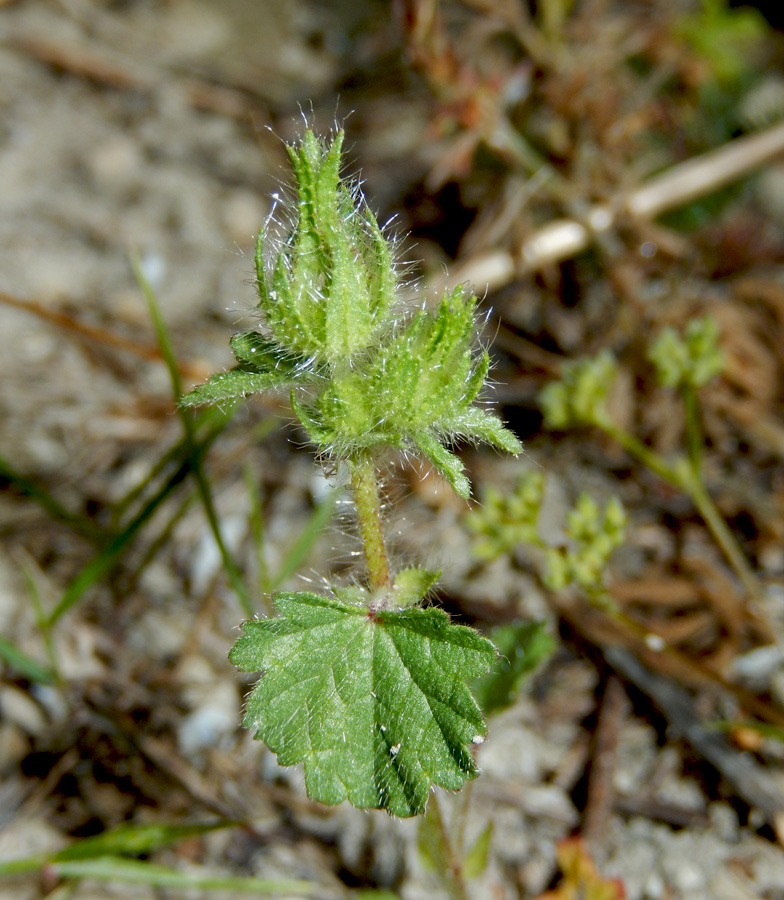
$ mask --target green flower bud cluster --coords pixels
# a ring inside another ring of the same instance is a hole
[[[682,337],[674,328],[665,328],[651,347],[648,356],[656,368],[659,381],[664,387],[674,388],[679,387],[698,388],[703,386],[723,371],[724,356],[719,344],[720,333],[718,324],[713,317],[707,316],[691,321],[687,326]]]
[[[609,420],[606,404],[610,389],[617,373],[617,364],[611,352],[605,351],[595,357],[564,363],[561,380],[548,385],[539,393],[539,401],[545,417],[545,425],[552,430],[562,430],[575,425],[596,425],[603,428]]]
[[[470,530],[481,537],[474,547],[474,553],[481,559],[490,561],[505,553],[509,553],[519,544],[539,544],[538,521],[543,499],[545,483],[544,475],[539,471],[529,471],[519,479],[512,493],[503,493],[493,487],[488,487],[484,493],[482,506],[467,517],[467,524]]]
[[[405,318],[400,301],[399,278],[392,245],[365,202],[356,184],[341,178],[342,131],[330,142],[320,140],[308,129],[300,145],[288,148],[296,180],[297,204],[283,238],[267,222],[257,241],[256,270],[263,329],[235,336],[231,345],[239,363],[234,370],[214,376],[183,399],[184,405],[218,402],[285,386],[292,389],[292,408],[322,454],[350,460],[369,448],[385,445],[421,453],[446,477],[461,496],[467,497],[471,489],[459,458],[444,445],[458,438],[485,442],[512,453],[521,452],[521,443],[493,414],[473,405],[485,382],[489,366],[489,355],[478,346],[477,301],[459,288],[445,295],[435,313],[425,309]]]
[[[604,593],[604,573],[611,553],[625,542],[627,517],[621,501],[616,497],[610,498],[603,511],[590,495],[583,493],[579,497],[575,507],[568,513],[566,533],[569,545],[561,548],[547,548],[545,556],[547,572],[543,579],[546,585],[553,590],[561,590],[573,583],[590,595],[597,596]]]
[[[504,494],[491,487],[485,491],[482,506],[468,516],[466,522],[468,528],[479,536],[473,552],[481,559],[492,560],[522,544],[532,545],[541,549],[544,555],[543,583],[552,590],[559,591],[574,583],[594,599],[605,595],[604,574],[611,553],[625,542],[627,516],[619,498],[612,497],[603,509],[590,495],[582,493],[566,518],[566,546],[553,547],[546,545],[539,532],[539,519],[544,498],[545,480],[541,472],[531,471],[522,476],[512,494]]]

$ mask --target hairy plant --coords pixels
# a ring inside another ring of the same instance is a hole
[[[424,305],[409,313],[402,299],[394,243],[382,230],[355,182],[341,177],[342,132],[325,141],[307,129],[301,142],[288,148],[296,182],[294,204],[281,203],[259,233],[255,260],[261,327],[232,337],[237,367],[214,376],[181,399],[184,407],[233,400],[273,389],[289,388],[293,410],[320,457],[348,467],[367,569],[366,581],[322,595],[309,592],[279,592],[273,598],[278,617],[247,622],[229,658],[242,670],[262,673],[248,700],[244,722],[287,766],[303,762],[308,796],[331,805],[347,799],[360,808],[382,808],[404,817],[423,812],[432,784],[455,790],[477,774],[470,747],[485,738],[482,714],[464,681],[485,673],[497,657],[495,646],[472,629],[451,624],[446,613],[422,602],[439,575],[416,567],[395,571],[387,553],[381,518],[378,478],[379,456],[392,448],[423,457],[466,499],[471,486],[452,444],[457,440],[484,442],[511,453],[521,452],[520,443],[495,415],[475,404],[488,376],[489,357],[478,341],[477,300],[459,288],[445,294],[434,311]]]
[[[560,591],[571,585],[580,589],[592,602],[604,606],[611,604],[605,581],[609,557],[625,542],[627,517],[619,498],[612,496],[603,508],[588,493],[581,493],[573,507],[567,512],[563,542],[557,546],[550,545],[541,537],[539,523],[545,493],[545,478],[539,471],[531,470],[519,478],[514,490],[504,494],[492,487],[485,490],[481,507],[469,514],[465,522],[478,538],[474,551],[480,558],[491,560],[505,553],[511,553],[517,545],[530,545],[540,549],[542,556],[542,581],[549,590]],[[535,623],[526,623],[523,627],[536,637]]]
[[[682,333],[666,327],[649,347],[648,356],[654,366],[660,386],[677,391],[682,402],[685,424],[685,452],[666,459],[612,419],[607,403],[612,383],[617,372],[617,362],[607,350],[595,357],[567,362],[563,366],[561,380],[547,385],[539,394],[546,427],[557,430],[589,426],[598,428],[617,442],[632,456],[661,478],[690,497],[726,558],[751,598],[757,600],[759,590],[756,576],[731,530],[718,509],[706,486],[703,462],[704,438],[699,391],[721,374],[724,364],[718,324],[711,316],[691,320]]]

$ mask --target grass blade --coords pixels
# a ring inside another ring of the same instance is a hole
[[[0,658],[23,677],[40,684],[51,684],[56,681],[56,677],[52,670],[36,661],[19,649],[10,641],[0,635]]]
[[[129,824],[120,825],[95,836],[82,839],[55,854],[51,861],[55,863],[127,854],[136,855],[150,852],[161,847],[176,843],[190,837],[199,836],[214,830],[236,827],[238,823],[230,820],[217,820],[217,821],[182,824],[157,823]]]
[[[313,512],[306,525],[289,550],[277,573],[271,580],[268,586],[270,592],[275,591],[290,577],[297,572],[309,554],[311,548],[323,529],[333,516],[337,497],[337,490],[331,490]]]
[[[100,542],[105,536],[88,518],[72,513],[61,504],[40,484],[36,480],[17,471],[4,458],[0,457],[0,489],[10,484],[17,491],[40,505],[52,519],[67,525],[77,533],[93,542]]]
[[[255,551],[258,576],[258,592],[262,598],[266,597],[270,590],[270,580],[269,569],[266,559],[266,540],[264,514],[261,493],[257,480],[251,467],[246,465],[243,472],[250,503],[250,511],[249,515],[253,547]]]
[[[119,535],[114,537],[108,546],[101,552],[71,581],[47,622],[49,628],[85,595],[86,591],[113,569],[128,549],[143,526],[152,516],[165,499],[190,475],[191,462],[187,460],[182,462],[175,472],[170,476],[160,490],[143,506],[141,510]]]
[[[68,586],[59,602],[47,620],[47,626],[51,627],[61,616],[82,599],[87,590],[115,567],[144,525],[153,515],[161,504],[185,481],[192,470],[216,438],[222,433],[224,422],[220,421],[194,446],[183,443],[181,449],[186,456],[155,494],[144,505],[131,521],[73,580]]]
[[[63,878],[86,878],[101,881],[143,885],[159,888],[214,890],[223,890],[258,895],[287,894],[310,895],[317,894],[321,889],[319,885],[303,880],[271,880],[248,877],[212,875],[202,871],[183,871],[151,863],[117,857],[108,856],[91,859],[52,862],[49,870]]]
[[[196,454],[196,441],[193,418],[189,412],[182,408],[179,401],[183,393],[182,382],[168,330],[164,321],[155,295],[143,272],[138,256],[133,255],[131,261],[137,282],[145,298],[162,353],[169,372],[175,401],[184,428],[186,441],[193,451],[193,471],[207,519],[220,553],[227,576],[247,615],[252,616],[255,610],[246,589],[238,567],[224,542],[217,515],[212,499],[210,488],[201,463],[201,454]]]
[[[155,481],[167,468],[179,462],[187,456],[187,439],[184,435],[160,457],[146,476],[113,505],[112,513],[119,521],[126,513],[142,497],[149,485]],[[194,421],[194,431],[197,436],[197,441],[200,445],[211,444],[222,432],[231,420],[238,406],[227,405],[219,407],[210,407],[199,414]],[[210,435],[209,440],[206,435]]]

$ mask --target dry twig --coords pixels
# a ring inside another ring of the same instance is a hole
[[[480,288],[496,289],[527,273],[564,260],[586,249],[594,239],[608,233],[624,216],[636,220],[650,220],[663,213],[674,209],[746,175],[784,152],[784,124],[779,124],[762,132],[738,139],[698,157],[679,164],[653,178],[636,190],[621,193],[607,202],[593,206],[583,220],[557,220],[543,227],[524,242],[517,253],[501,250],[474,256],[452,271],[452,281],[456,284],[468,281]]]

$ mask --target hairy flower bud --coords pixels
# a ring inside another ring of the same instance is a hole
[[[239,363],[234,371],[217,375],[182,399],[185,406],[228,399],[283,386],[292,388],[292,407],[309,436],[324,454],[349,459],[374,446],[385,445],[421,453],[446,477],[461,496],[468,497],[470,487],[459,458],[443,445],[457,438],[485,442],[512,453],[521,452],[520,442],[494,415],[474,405],[488,374],[489,356],[478,344],[477,299],[458,288],[446,294],[435,312],[423,308],[406,319],[397,304],[397,277],[392,248],[355,184],[340,178],[342,132],[329,144],[308,131],[299,145],[288,149],[296,180],[297,204],[287,225],[270,218],[258,235],[256,269],[264,331],[235,335],[231,344]],[[295,389],[308,388],[304,396]]]

